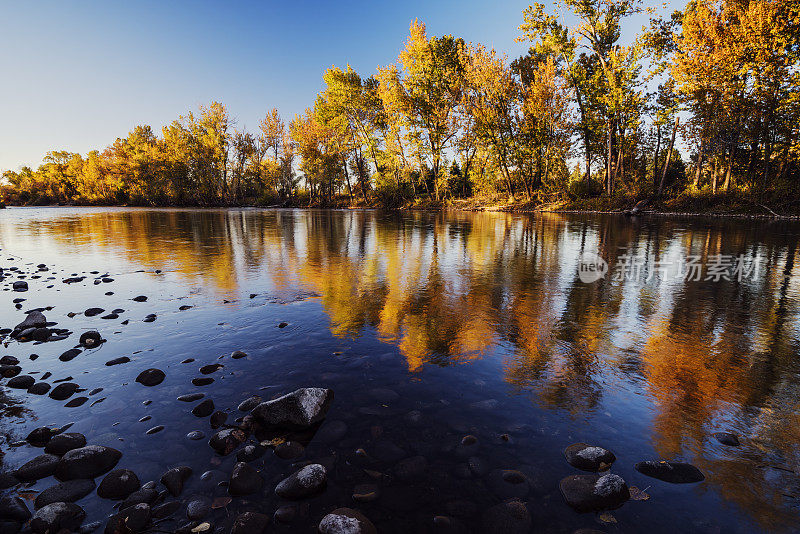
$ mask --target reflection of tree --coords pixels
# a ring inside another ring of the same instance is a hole
[[[99,211],[78,217],[53,218],[22,229],[25,236],[76,246],[93,246],[123,255],[139,267],[176,269],[189,282],[233,294],[249,272],[265,272],[276,289],[306,289],[319,294],[334,336],[359,336],[367,327],[398,347],[413,371],[428,363],[446,365],[501,352],[506,381],[530,392],[541,404],[584,414],[599,405],[610,373],[641,383],[656,406],[651,430],[654,448],[663,457],[688,457],[697,463],[727,498],[752,511],[754,516],[780,518],[782,497],[774,479],[789,475],[768,465],[800,472],[800,392],[795,384],[799,369],[800,329],[797,324],[796,227],[772,222],[696,222],[690,225],[676,219],[633,220],[547,215],[525,217],[502,214],[455,214],[304,211]],[[709,283],[655,277],[650,281],[610,279],[586,285],[576,279],[578,254],[596,250],[613,267],[625,253],[652,261],[696,255],[706,261],[714,254],[761,254],[768,262],[757,280]],[[707,452],[709,434],[720,427],[733,428],[755,445],[733,461]]]

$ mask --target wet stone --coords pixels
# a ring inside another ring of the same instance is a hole
[[[196,495],[191,497],[187,505],[186,515],[189,520],[200,520],[206,517],[211,511],[211,502],[209,498],[204,496]]]
[[[304,453],[305,449],[301,444],[295,441],[286,441],[275,447],[275,455],[282,459],[288,460],[296,458],[300,456]]]
[[[560,481],[559,486],[561,493],[568,505],[579,512],[590,512],[617,508],[626,502],[630,497],[628,487],[622,478],[614,474],[607,474],[600,476],[593,474],[570,475]]]
[[[98,331],[89,331],[82,333],[79,339],[79,343],[83,346],[87,348],[92,348],[97,346],[103,341],[101,336]]]
[[[718,432],[713,435],[717,440],[724,445],[731,446],[740,446],[740,442],[737,436],[734,434],[726,432]]]
[[[495,495],[502,499],[519,498],[523,498],[527,496],[530,490],[530,484],[528,479],[525,474],[518,470],[504,469],[497,469],[490,472],[487,478],[487,484]]]
[[[240,496],[249,495],[258,492],[261,488],[263,484],[263,480],[255,468],[244,462],[237,462],[234,467],[230,479],[228,490],[231,495],[236,496]]]
[[[100,314],[104,313],[105,310],[101,308],[94,307],[88,309],[84,311],[84,315],[87,317],[93,317]]]
[[[198,417],[207,417],[211,415],[214,411],[215,406],[211,399],[205,399],[197,405],[192,409],[192,414]]]
[[[261,397],[257,396],[252,396],[245,400],[240,403],[237,408],[239,411],[248,412],[254,409],[261,401]]]
[[[694,466],[687,463],[663,461],[644,461],[636,464],[634,469],[647,476],[671,483],[693,483],[703,481],[706,477]]]
[[[135,381],[149,387],[151,387],[160,384],[165,378],[165,372],[155,368],[151,368],[141,372],[137,377]]]
[[[66,351],[59,356],[59,360],[65,362],[70,361],[82,353],[81,349],[73,348]]]
[[[274,400],[261,403],[251,412],[261,424],[267,427],[298,428],[305,428],[323,420],[333,400],[333,390],[318,388],[302,388]]]
[[[69,451],[75,449],[86,446],[86,437],[79,433],[62,433],[53,437],[47,444],[44,449],[46,453],[62,456]]]
[[[243,512],[237,516],[233,523],[231,534],[263,534],[266,530],[270,520],[269,516],[255,512]]]
[[[66,480],[94,478],[108,472],[115,467],[122,455],[120,451],[109,447],[94,445],[88,445],[83,447],[70,450],[63,455],[56,470],[56,477],[61,480]]]
[[[94,481],[90,479],[77,479],[59,483],[44,490],[35,499],[34,506],[38,509],[50,504],[58,502],[74,502],[79,500],[93,492],[96,486]]]
[[[46,382],[37,382],[28,388],[28,392],[32,394],[39,395],[45,395],[50,390],[51,386]]]
[[[31,516],[31,514],[24,500],[18,497],[8,496],[0,498],[0,520],[6,520],[23,523],[27,521]]]
[[[65,407],[70,408],[78,407],[83,405],[87,400],[88,402],[88,397],[82,396],[81,397],[77,397],[72,399],[65,404]]]
[[[236,457],[238,462],[251,462],[260,458],[267,452],[267,448],[259,444],[250,444],[238,451]]]
[[[73,503],[56,502],[45,506],[36,511],[30,522],[30,526],[32,531],[37,534],[50,534],[59,532],[63,529],[67,531],[77,530],[87,515],[81,507]]]
[[[227,413],[220,411],[216,411],[211,415],[210,422],[210,426],[214,429],[218,428],[226,422],[228,415]]]
[[[171,468],[163,474],[160,480],[172,495],[175,497],[179,496],[183,489],[184,482],[192,475],[192,469],[187,466],[181,466],[179,467]]]
[[[144,487],[137,490],[132,493],[124,500],[120,506],[120,509],[124,509],[142,503],[150,504],[154,503],[158,496],[158,492],[153,488],[146,488]]]
[[[52,438],[55,433],[54,430],[47,427],[39,427],[30,432],[25,439],[29,444],[35,447],[44,447]]]
[[[199,377],[191,379],[192,384],[199,387],[205,386],[210,384],[214,382],[214,379],[210,377]]]
[[[107,366],[112,366],[127,363],[131,361],[130,357],[124,356],[123,357],[119,357],[108,361],[104,364]]]
[[[36,480],[50,476],[55,472],[60,460],[58,456],[46,453],[35,457],[18,468],[14,473],[15,478],[21,481],[31,481]]]
[[[65,400],[74,394],[77,389],[79,389],[78,384],[73,383],[69,382],[65,382],[59,384],[52,389],[49,394],[49,397],[55,400],[61,401]]]
[[[314,436],[314,440],[324,443],[332,444],[337,442],[344,438],[347,433],[348,428],[345,422],[337,420],[333,420],[331,421],[326,421],[320,428]]]
[[[513,501],[505,503],[499,504],[490,508],[484,512],[481,518],[481,532],[487,534],[524,534],[529,532],[531,528],[531,518],[527,509],[524,504],[518,501]]]
[[[371,502],[376,500],[379,496],[379,488],[377,484],[368,483],[366,484],[362,484],[356,485],[353,491],[352,498],[358,502]]]
[[[246,435],[240,429],[225,429],[215,433],[209,441],[209,445],[220,455],[225,456],[232,452],[246,439]]]
[[[144,503],[140,503],[128,508],[124,509],[119,513],[111,518],[106,528],[105,532],[111,534],[126,534],[129,532],[139,532],[145,529],[151,518],[151,509],[149,505]]]
[[[154,518],[159,519],[168,517],[172,515],[180,509],[183,505],[178,501],[170,501],[151,508],[151,516]]]
[[[217,363],[215,364],[211,364],[200,367],[199,370],[203,375],[211,374],[224,367],[222,364]]]
[[[327,481],[327,471],[321,464],[309,464],[280,482],[275,489],[275,493],[279,496],[288,499],[301,499],[315,494],[320,492],[326,487]]]
[[[564,451],[564,455],[568,463],[576,468],[587,471],[598,471],[611,465],[616,459],[615,455],[609,451],[601,447],[593,446],[583,443],[576,443],[567,447]]]
[[[188,433],[186,437],[191,440],[195,441],[203,439],[206,435],[201,431],[193,431]]]
[[[145,432],[146,435],[150,435],[155,434],[162,431],[165,427],[162,425],[158,425],[149,429]]]
[[[140,483],[136,474],[132,471],[128,469],[118,469],[110,472],[105,476],[99,485],[97,491],[98,496],[102,498],[114,500],[122,500],[128,497],[130,494],[139,489]]]
[[[201,399],[206,395],[202,393],[193,393],[191,394],[182,395],[178,397],[177,398],[178,401],[187,402],[193,402]]]
[[[319,524],[318,529],[321,534],[377,534],[377,530],[370,520],[358,511],[348,508],[338,508],[323,517]]]
[[[231,356],[232,359],[239,359],[247,357],[247,355],[244,351],[237,350],[232,353]]]
[[[148,297],[143,295],[140,295],[130,299],[136,302],[146,302]]]

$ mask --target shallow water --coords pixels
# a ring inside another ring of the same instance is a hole
[[[435,532],[434,515],[448,516],[453,526],[478,533],[482,511],[508,497],[490,475],[472,475],[456,447],[467,433],[479,438],[477,455],[486,471],[517,468],[529,479],[523,495],[536,532],[569,532],[585,526],[607,532],[762,532],[798,530],[800,515],[800,339],[798,267],[794,266],[800,226],[789,222],[568,215],[453,214],[294,210],[184,210],[23,208],[0,211],[0,266],[28,272],[29,292],[10,292],[11,276],[0,294],[0,327],[14,327],[29,309],[53,305],[46,317],[74,333],[66,340],[35,345],[10,341],[3,352],[20,358],[24,373],[53,373],[51,381],[70,376],[86,390],[102,387],[100,403],[71,408],[48,397],[2,388],[2,469],[10,470],[42,452],[30,446],[9,447],[35,427],[75,422],[70,431],[85,433],[89,443],[113,446],[124,453],[118,467],[132,468],[143,482],[158,478],[169,466],[190,465],[195,471],[181,497],[225,495],[226,489],[199,479],[208,469],[227,479],[236,454],[221,458],[204,441],[187,440],[189,431],[215,432],[178,395],[201,391],[234,421],[240,401],[256,393],[266,399],[306,386],[331,387],[336,398],[320,433],[334,422],[345,422],[347,434],[331,443],[312,437],[302,457],[288,462],[270,453],[255,462],[266,482],[261,493],[214,510],[210,522],[225,528],[240,509],[260,510],[270,515],[284,502],[272,493],[276,483],[293,471],[292,462],[319,460],[330,468],[328,487],[292,526],[270,526],[277,531],[313,531],[323,514],[342,505],[359,509],[383,532]],[[611,471],[650,495],[604,515],[575,513],[564,503],[557,486],[560,479],[579,472],[564,461],[563,448],[578,441],[603,446],[617,455]],[[690,461],[706,475],[704,483],[673,485],[637,473],[634,463],[651,459]],[[392,474],[399,457],[424,455],[429,467],[423,480],[405,484]],[[595,251],[611,266],[605,278],[588,284],[578,278],[578,256]],[[85,330],[97,328],[108,341],[68,362],[57,360]],[[717,257],[741,257],[757,271],[706,280]],[[94,521],[113,513],[113,502],[91,495],[78,502]],[[357,503],[351,497],[355,484],[377,482],[381,491],[375,502]],[[134,383],[137,374],[150,366],[165,370],[167,380],[153,388]],[[192,386],[200,365],[222,363],[211,386]],[[675,270],[690,260],[705,266],[699,281],[680,278]],[[89,307],[126,309],[117,320],[81,315]],[[738,434],[741,447],[726,447],[712,436],[721,430]],[[105,361],[128,355],[132,362],[107,368]],[[82,283],[61,283],[74,273],[88,276]],[[31,487],[39,491],[53,484],[52,476]],[[114,282],[94,284],[94,277],[108,273]],[[617,268],[627,260],[637,267],[620,274]],[[234,349],[249,353],[246,359],[231,360]],[[51,270],[30,278],[40,262]],[[150,298],[144,304],[128,300],[142,293]],[[141,322],[148,313],[158,314],[155,323]],[[158,424],[166,428],[157,434],[144,433]],[[11,299],[27,298],[16,311]]]

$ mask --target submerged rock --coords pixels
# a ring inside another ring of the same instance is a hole
[[[260,423],[268,427],[295,428],[305,428],[313,425],[323,420],[333,400],[333,391],[325,388],[302,388],[277,399],[261,403],[253,409],[252,413]]]
[[[51,454],[43,454],[33,458],[21,466],[13,473],[16,479],[23,481],[32,481],[47,477],[54,473],[59,463],[59,457]]]
[[[61,433],[50,439],[44,449],[46,453],[62,456],[68,451],[86,446],[86,437],[79,433]]]
[[[231,495],[236,496],[242,496],[252,494],[258,492],[261,488],[263,484],[263,480],[256,469],[244,462],[238,462],[234,467],[231,475],[228,490]]]
[[[234,521],[231,531],[231,534],[263,534],[266,530],[270,520],[269,516],[255,512],[243,512],[238,515]]]
[[[105,499],[120,500],[126,499],[130,494],[139,489],[140,483],[137,475],[132,471],[128,469],[118,469],[108,473],[101,482],[97,489],[98,496]]]
[[[593,474],[582,474],[580,475],[572,475],[562,479],[559,485],[562,494],[568,505],[580,512],[590,512],[617,508],[623,504],[631,497],[626,482],[616,474],[607,474],[600,476]]]
[[[687,463],[663,461],[644,461],[636,464],[634,469],[647,476],[671,483],[693,483],[702,481],[706,478],[699,469],[692,465]]]
[[[564,456],[569,464],[579,469],[587,471],[599,471],[601,468],[610,466],[616,459],[615,455],[609,451],[601,447],[591,446],[584,443],[576,443],[567,447],[564,451]]]
[[[174,497],[179,496],[183,489],[184,482],[192,475],[192,469],[187,466],[180,466],[178,467],[172,468],[165,472],[160,479],[162,483]]]
[[[531,527],[531,518],[527,509],[524,504],[518,501],[512,501],[493,506],[485,511],[481,519],[481,532],[487,534],[524,534],[529,532]]]
[[[93,492],[96,486],[93,480],[89,479],[77,479],[59,483],[42,491],[35,499],[34,506],[38,509],[50,504],[58,502],[74,502]]]
[[[740,446],[740,442],[737,436],[734,434],[726,432],[718,432],[714,434],[715,438],[721,443],[728,446]]]
[[[211,437],[208,444],[219,454],[222,456],[226,456],[235,450],[247,437],[244,432],[238,429],[225,429],[218,432]]]
[[[18,497],[8,496],[0,498],[0,520],[5,520],[22,523],[27,522],[31,515],[31,514],[24,500]]]

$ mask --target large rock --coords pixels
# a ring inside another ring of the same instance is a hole
[[[615,455],[611,452],[601,447],[588,445],[584,443],[576,443],[567,447],[564,451],[564,456],[569,464],[579,469],[587,471],[598,471],[611,465],[616,459]]]
[[[84,510],[79,506],[73,503],[56,502],[45,506],[35,512],[30,522],[30,526],[32,531],[37,534],[53,534],[59,532],[63,529],[70,531],[74,531],[78,529],[86,516]]]
[[[163,381],[165,377],[165,373],[160,370],[155,368],[151,368],[141,372],[137,377],[135,381],[142,384],[146,386],[154,386],[159,384]]]
[[[178,497],[182,491],[184,483],[192,475],[192,469],[187,466],[178,466],[180,467],[171,468],[163,474],[160,480],[173,496]]]
[[[311,464],[304,467],[283,480],[276,486],[275,493],[279,496],[288,499],[301,499],[313,495],[322,491],[326,487],[327,481],[327,472],[324,466],[317,464]]]
[[[44,449],[46,453],[62,456],[69,451],[86,446],[86,437],[79,433],[63,433],[55,436],[49,440]]]
[[[580,512],[590,512],[617,508],[623,504],[631,497],[626,482],[616,474],[607,474],[600,476],[593,474],[582,474],[580,475],[572,475],[562,479],[559,485],[562,494],[568,505]]]
[[[524,534],[529,532],[531,527],[531,518],[527,509],[524,504],[518,501],[512,501],[500,504],[492,507],[485,511],[481,519],[481,532],[487,534]]]
[[[377,534],[377,530],[370,520],[356,510],[348,508],[338,508],[323,517],[318,526],[318,529],[321,534]]]
[[[93,480],[89,479],[77,479],[59,483],[39,493],[34,502],[35,509],[38,509],[50,504],[58,502],[74,502],[93,492],[96,486]]]
[[[30,432],[25,439],[29,444],[35,447],[44,447],[52,438],[55,433],[53,429],[46,427],[39,427]]]
[[[313,425],[323,420],[333,400],[334,395],[332,390],[323,388],[302,388],[276,399],[261,403],[254,408],[252,413],[262,425],[269,427],[292,428],[305,428]]]
[[[57,478],[62,481],[67,480],[94,478],[108,472],[115,467],[122,455],[120,451],[109,447],[94,445],[90,445],[71,450],[65,453],[61,459],[55,473]]]
[[[105,534],[129,534],[143,531],[147,526],[150,521],[151,515],[151,509],[149,504],[141,503],[122,510],[111,518],[108,522],[104,531]]]
[[[65,382],[59,384],[50,391],[49,397],[55,400],[61,401],[65,400],[71,396],[79,389],[79,385],[74,383],[69,382]]]
[[[15,389],[24,389],[26,390],[33,386],[35,382],[35,378],[30,375],[18,375],[7,382],[7,387]]]
[[[0,520],[10,521],[22,523],[27,522],[31,515],[31,514],[24,500],[18,497],[8,496],[0,498]]]
[[[261,488],[263,484],[263,480],[256,469],[252,467],[248,464],[243,462],[239,462],[234,466],[229,483],[229,493],[234,496],[240,496],[249,495],[258,492]]]
[[[644,461],[636,464],[634,469],[647,476],[671,483],[693,483],[703,481],[706,477],[694,466],[687,463],[663,461]]]
[[[14,472],[14,476],[21,481],[32,481],[47,477],[53,474],[56,470],[59,464],[59,457],[51,454],[42,454],[32,459],[21,466]]]
[[[266,530],[270,520],[269,516],[255,512],[243,512],[238,515],[234,521],[231,531],[231,534],[263,534]]]
[[[28,313],[25,319],[14,327],[14,332],[20,332],[27,329],[32,328],[46,327],[47,321],[44,315],[41,311],[35,310]]]
[[[139,489],[140,482],[136,474],[132,471],[128,469],[119,469],[109,472],[103,479],[98,487],[97,492],[99,497],[108,499],[117,500],[126,499],[130,494]]]

